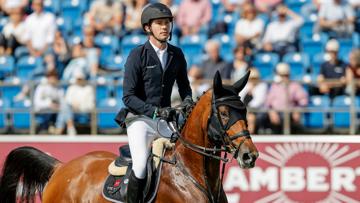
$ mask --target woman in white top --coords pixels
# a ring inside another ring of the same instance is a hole
[[[243,13],[242,18],[239,19],[236,24],[235,31],[235,38],[237,43],[243,43],[247,41],[251,42],[251,44],[255,47],[259,47],[260,45],[260,38],[262,35],[264,31],[264,23],[261,18],[257,18],[257,15],[255,7],[251,4],[250,3],[246,3],[243,7]]]
[[[7,55],[11,55],[17,47],[25,43],[23,36],[24,32],[25,32],[25,28],[23,20],[23,14],[21,9],[15,9],[11,11],[10,16],[10,20],[4,27],[2,33],[0,33],[0,55],[7,54]]]

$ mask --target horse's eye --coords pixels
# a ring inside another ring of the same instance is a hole
[[[220,116],[223,117],[229,117],[229,116],[228,112],[220,112]]]

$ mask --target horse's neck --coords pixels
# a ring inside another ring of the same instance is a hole
[[[183,139],[190,143],[200,146],[210,148],[214,147],[211,143],[208,138],[207,131],[207,125],[211,107],[211,94],[208,93],[202,97],[194,108],[187,121],[182,131],[182,135]],[[212,181],[210,182],[211,188],[213,188],[213,182],[219,179],[220,165],[219,161],[212,158],[206,158],[202,155],[186,147],[179,142],[178,143],[177,148],[177,152],[180,159],[190,174],[201,184],[206,187],[205,176],[207,176],[207,179]]]

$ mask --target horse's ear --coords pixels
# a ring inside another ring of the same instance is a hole
[[[244,88],[247,83],[250,73],[250,71],[247,71],[247,72],[241,79],[236,82],[233,86],[237,92],[239,92]]]
[[[220,75],[219,71],[217,71],[214,77],[213,84],[213,88],[215,96],[216,95],[220,95],[222,91],[223,88],[222,83],[221,75]]]

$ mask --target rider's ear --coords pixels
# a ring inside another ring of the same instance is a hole
[[[248,71],[241,79],[236,82],[233,86],[237,92],[239,92],[244,88],[247,83],[250,73],[250,71]]]
[[[217,71],[214,77],[213,84],[213,88],[215,96],[216,95],[221,95],[223,89],[221,76],[219,72],[220,71]]]

